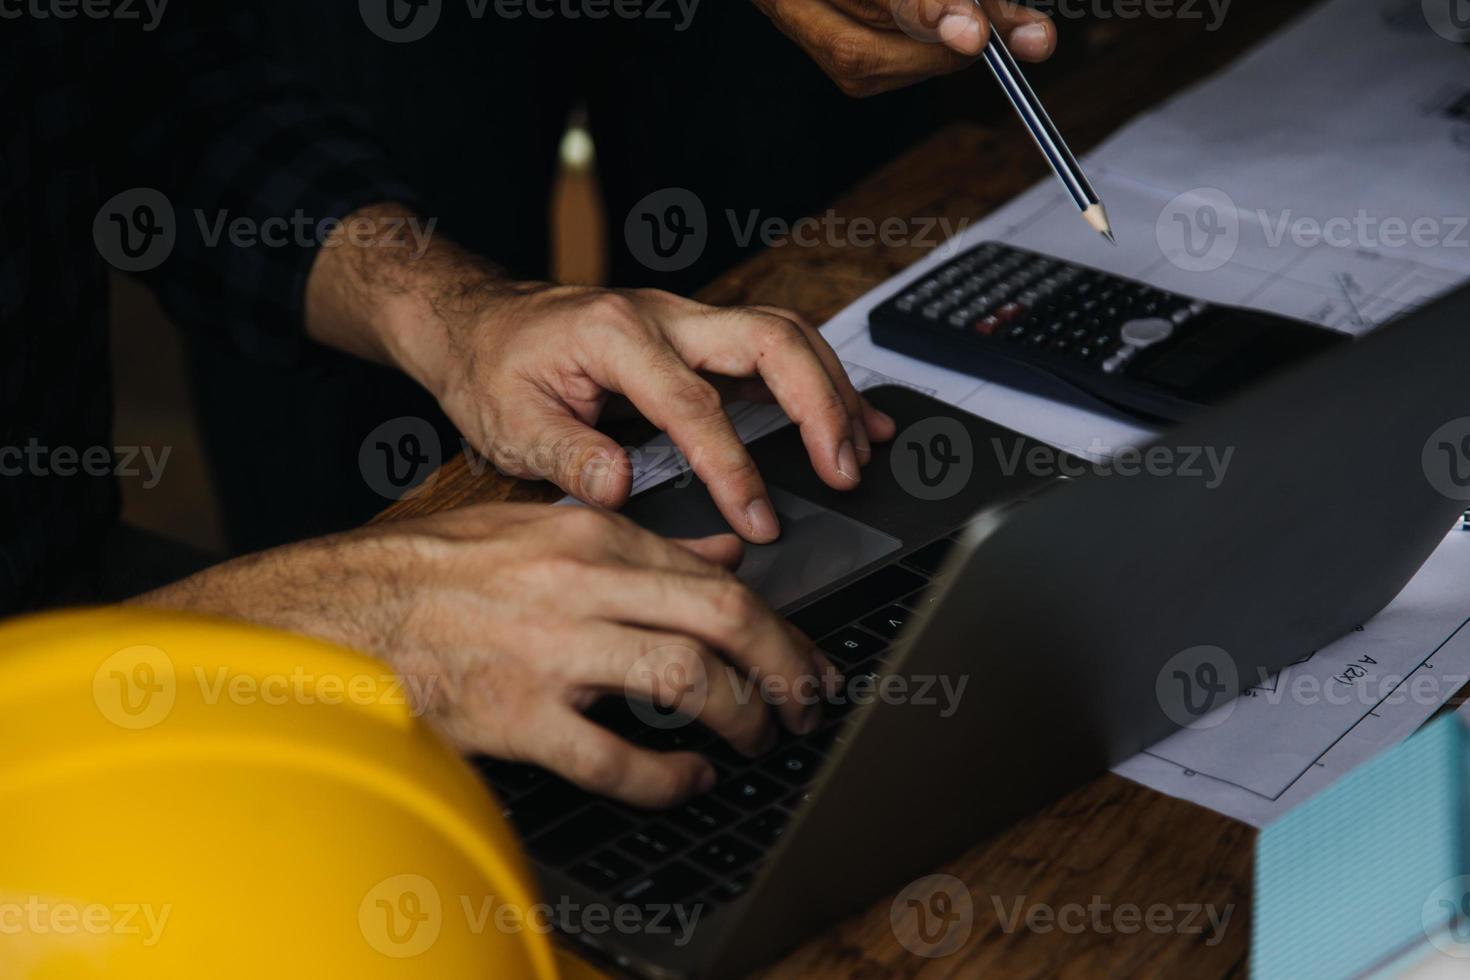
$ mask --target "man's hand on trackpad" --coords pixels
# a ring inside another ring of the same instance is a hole
[[[711,378],[744,379],[729,389],[736,398],[777,402],[798,426],[813,466],[826,485],[843,490],[857,486],[874,442],[893,438],[895,424],[857,394],[837,356],[820,333],[791,312],[771,307],[716,308],[656,290],[615,290],[515,282],[447,241],[435,239],[423,256],[406,261],[386,248],[324,249],[308,285],[308,327],[313,336],[326,343],[396,364],[427,387],[474,447],[508,475],[548,479],[585,502],[616,510],[631,494],[632,471],[623,449],[593,428],[611,395],[621,395],[673,439],[707,487],[730,527],[751,542],[766,543],[780,536],[779,523],[765,486],[724,409],[723,396]],[[394,217],[393,205],[360,213],[366,216]]]

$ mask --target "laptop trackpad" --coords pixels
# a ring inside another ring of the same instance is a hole
[[[781,609],[900,549],[903,543],[888,534],[775,487],[768,488],[783,531],[778,541],[767,545],[746,545],[745,557],[736,575],[777,609]],[[621,513],[643,527],[669,537],[694,538],[731,531],[702,485],[696,482],[680,489],[634,497]]]

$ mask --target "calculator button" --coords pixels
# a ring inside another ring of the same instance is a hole
[[[1127,344],[1138,347],[1146,347],[1168,339],[1174,331],[1174,324],[1162,318],[1147,318],[1129,321],[1122,326],[1120,337]]]
[[[975,323],[975,331],[985,336],[991,336],[1002,325],[1002,321],[995,315],[991,315],[980,320]]]

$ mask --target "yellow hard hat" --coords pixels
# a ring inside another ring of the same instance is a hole
[[[34,616],[0,626],[0,977],[315,977],[565,978],[537,908],[533,880],[512,832],[472,770],[416,716],[402,683],[383,663],[338,647],[273,630],[197,617],[117,608]]]

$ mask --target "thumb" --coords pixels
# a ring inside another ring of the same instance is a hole
[[[570,494],[587,503],[609,509],[619,509],[628,499],[632,483],[632,467],[625,452],[612,439],[570,415],[545,418],[538,425],[528,426],[529,436],[524,440],[526,465],[524,469],[531,475],[550,480]]]
[[[744,543],[738,535],[726,533],[697,539],[675,539],[673,542],[704,559],[733,571],[742,562],[744,551]]]

